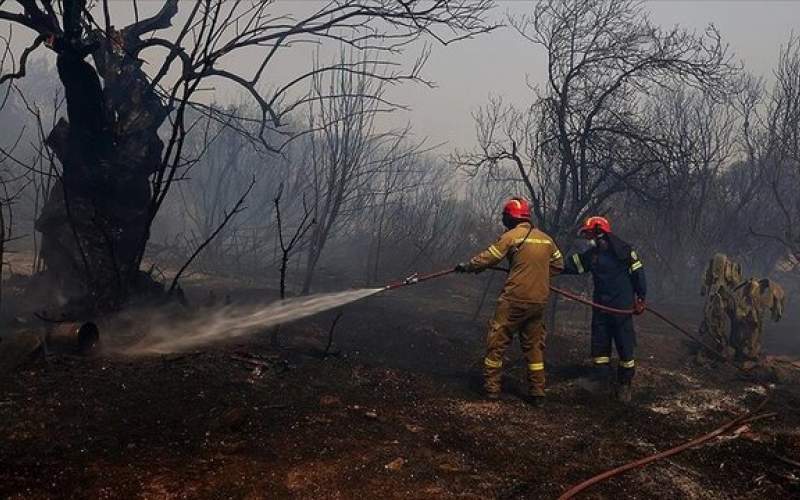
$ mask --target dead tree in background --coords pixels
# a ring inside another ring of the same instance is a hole
[[[547,84],[536,92],[535,101],[528,109],[510,105],[496,98],[475,115],[479,144],[474,152],[457,155],[456,160],[473,173],[483,170],[496,171],[502,165],[510,165],[527,188],[536,221],[547,231],[559,238],[570,234],[577,223],[589,214],[604,210],[605,204],[615,194],[625,191],[644,172],[653,166],[650,153],[664,140],[640,112],[639,101],[655,90],[685,84],[718,91],[724,89],[730,68],[725,46],[716,31],[710,27],[702,38],[680,28],[664,30],[652,24],[644,12],[644,3],[636,0],[568,1],[549,0],[537,3],[532,14],[511,18],[510,22],[523,38],[547,51]]]
[[[394,110],[396,105],[386,100],[384,83],[350,71],[331,73],[329,79],[315,78],[312,94],[319,103],[309,106],[309,130],[310,176],[307,190],[316,223],[311,230],[307,254],[303,293],[310,292],[319,261],[328,241],[361,211],[367,209],[371,187],[378,175],[399,158],[414,155],[419,147],[411,146],[401,155],[393,154],[405,147],[408,129],[397,131],[379,131],[375,122],[377,115]],[[342,66],[355,64],[372,65],[369,59],[357,63],[343,52],[340,61]],[[338,96],[326,100],[325,95]],[[376,72],[375,67],[366,72]]]
[[[0,313],[2,313],[3,299],[3,281],[4,273],[6,244],[10,241],[12,234],[13,212],[11,208],[11,200],[7,199],[7,184],[4,179],[0,176]]]
[[[272,187],[273,183],[283,182],[284,168],[276,168],[272,165],[283,160],[277,155],[271,155],[255,148],[236,127],[248,127],[245,123],[231,126],[230,121],[219,122],[211,118],[205,118],[202,131],[189,139],[186,147],[197,160],[195,164],[186,167],[178,188],[181,203],[166,203],[164,210],[172,213],[161,216],[175,230],[167,233],[171,237],[181,236],[185,243],[172,249],[182,254],[187,247],[192,248],[209,237],[249,185],[254,177],[262,184]],[[272,217],[269,197],[257,192],[249,200],[247,212],[230,221],[207,246],[197,264],[204,271],[229,272],[239,271],[244,249],[238,248],[238,238],[249,224],[265,222]],[[217,111],[233,116],[245,113],[240,106],[230,106]]]
[[[13,206],[22,190],[13,186],[21,180],[8,177],[8,172],[4,167],[4,161],[0,157],[0,313],[2,312],[3,300],[3,288],[4,268],[7,264],[6,259],[7,245],[15,239],[14,234],[14,211]]]
[[[197,247],[194,251],[179,269],[174,277],[168,290],[170,294],[174,293],[179,287],[179,281],[182,275],[195,259],[217,236],[235,216],[246,209],[244,203],[257,181],[253,178],[250,184],[242,194],[233,207],[223,213],[223,218],[215,230],[201,243]]]
[[[292,253],[296,247],[316,222],[306,204],[305,199],[303,199],[303,216],[297,225],[291,238],[286,242],[283,233],[284,228],[283,221],[281,214],[281,199],[283,192],[283,185],[281,185],[276,196],[273,201],[276,215],[278,238],[281,252],[280,265],[280,271],[279,294],[281,300],[286,299],[286,280],[289,261]]]
[[[29,64],[24,89],[18,83],[11,80],[7,81],[2,91],[4,106],[0,108],[0,130],[7,132],[5,144],[0,138],[0,155],[6,160],[7,178],[24,176],[26,186],[20,194],[15,211],[16,226],[24,229],[26,237],[33,247],[31,270],[36,273],[44,269],[38,255],[39,242],[38,233],[31,229],[43,203],[61,173],[53,151],[47,146],[48,131],[54,127],[64,110],[64,99],[55,69],[50,67],[43,58]],[[0,67],[4,67],[7,61],[0,58]]]
[[[767,96],[766,111],[762,119],[755,115],[753,125],[748,131],[748,144],[752,145],[751,153],[752,161],[766,181],[772,201],[770,205],[776,208],[773,214],[764,224],[751,226],[750,231],[757,236],[779,243],[784,249],[795,269],[800,261],[800,197],[796,189],[800,182],[800,36],[793,36],[781,50],[775,74],[775,84]]]
[[[276,186],[281,186],[281,213],[284,225],[303,215],[302,200],[306,182],[308,160],[307,137],[301,137],[286,146],[280,156],[252,147],[247,138],[237,128],[251,129],[254,124],[238,123],[234,126],[209,118],[204,120],[202,130],[189,138],[186,148],[197,161],[183,172],[180,182],[176,184],[178,194],[165,203],[153,232],[149,260],[167,259],[171,262],[181,261],[218,226],[219,222],[255,176],[259,182],[249,199],[248,209],[224,228],[197,259],[195,266],[206,273],[218,273],[263,282],[266,272],[278,271],[280,262],[280,244],[278,240],[273,200]],[[220,113],[231,115],[249,114],[247,103],[220,108]],[[305,248],[305,239],[294,248],[295,254]]]
[[[416,270],[423,266],[434,268],[445,263],[449,265],[462,257],[469,236],[465,226],[470,225],[470,211],[458,198],[456,194],[457,188],[453,180],[452,172],[445,165],[433,159],[419,166],[426,174],[419,182],[419,188],[404,195],[400,200],[391,222],[397,226],[393,230],[398,236],[397,241],[403,244],[403,252],[397,253],[395,258],[402,262],[405,270]]]
[[[9,148],[0,148],[0,313],[2,313],[3,301],[3,288],[4,270],[7,266],[11,270],[11,264],[5,260],[9,252],[9,244],[15,240],[22,238],[16,234],[15,204],[17,204],[24,190],[31,182],[25,172],[19,173],[19,169],[12,169],[11,164],[18,163],[24,167],[28,166],[22,163],[14,155],[15,150],[19,144],[22,136],[21,133]],[[4,107],[7,101],[4,99],[0,101],[0,110]]]
[[[85,0],[63,0],[60,11],[50,0],[26,0],[10,5],[0,1],[0,22],[27,27],[35,38],[19,57],[16,71],[1,75],[0,82],[25,77],[27,58],[46,44],[56,52],[59,77],[65,89],[68,120],[61,120],[49,135],[49,143],[62,165],[63,176],[51,191],[35,227],[42,233],[41,255],[57,289],[66,290],[70,284],[74,308],[86,311],[100,311],[119,308],[130,294],[159,289],[140,268],[154,220],[186,160],[183,147],[193,127],[187,113],[190,108],[217,115],[194,99],[204,83],[225,82],[243,89],[258,106],[257,115],[237,118],[259,124],[251,139],[272,151],[281,147],[266,140],[267,132],[281,127],[287,115],[309,101],[305,98],[291,99],[296,89],[311,77],[334,69],[392,81],[421,80],[419,71],[427,55],[425,51],[409,73],[388,70],[395,56],[415,39],[428,36],[445,43],[493,29],[484,19],[492,4],[489,0],[453,0],[394,2],[355,0],[328,3],[300,18],[272,12],[274,1],[230,2],[222,0],[161,1],[147,18],[139,18],[138,2],[130,4],[136,21],[120,30],[113,25],[109,0],[90,4]],[[288,77],[284,82],[269,81],[273,92],[260,92],[271,74],[276,56],[295,42],[334,40],[358,50],[368,49],[380,55],[372,67],[382,68],[378,76],[365,67],[335,64]],[[258,54],[247,75],[230,72],[228,62]],[[185,12],[182,26],[170,29],[180,9]],[[163,141],[158,132],[169,118]],[[102,27],[94,20],[105,19]],[[90,55],[94,65],[85,60]]]
[[[380,152],[383,158],[372,184],[368,187],[369,193],[362,219],[364,229],[368,236],[366,261],[366,283],[379,283],[386,277],[381,273],[386,242],[389,241],[395,243],[398,236],[389,220],[392,216],[399,200],[409,193],[422,188],[422,183],[426,181],[427,174],[422,156],[426,152],[422,149],[422,144],[410,145],[404,140],[408,133],[408,129],[398,134],[397,139],[390,144],[386,150]]]
[[[280,261],[279,296],[282,301],[286,298],[286,281],[290,257],[296,248],[317,221],[311,217],[312,213],[306,205],[305,197],[303,197],[303,215],[297,226],[291,238],[287,243],[283,234],[284,224],[284,220],[281,213],[281,200],[283,193],[283,185],[281,185],[276,196],[273,200],[277,227],[276,228],[281,252]],[[270,338],[272,348],[279,348],[279,342],[278,338],[280,331],[281,325],[277,324],[271,330]]]
[[[636,217],[622,218],[616,226],[624,233],[637,235],[637,249],[648,258],[648,266],[664,278],[655,286],[675,292],[693,293],[697,279],[706,261],[716,252],[740,244],[741,236],[729,230],[730,225],[742,219],[740,212],[746,208],[753,197],[744,193],[753,183],[727,183],[724,174],[739,153],[738,141],[739,123],[738,114],[732,101],[688,88],[681,88],[657,93],[643,105],[642,111],[661,141],[650,149],[648,156],[654,167],[649,170],[649,175],[631,188],[617,206],[616,214],[631,213]],[[720,224],[719,220],[728,220],[729,224]]]

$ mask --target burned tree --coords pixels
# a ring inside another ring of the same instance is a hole
[[[222,215],[222,219],[214,230],[197,246],[193,252],[176,273],[171,282],[169,289],[170,294],[175,293],[179,289],[179,281],[183,274],[197,257],[219,234],[228,224],[233,218],[246,209],[244,203],[257,181],[253,178],[250,183],[233,206],[233,207],[224,211]]]
[[[766,96],[766,110],[763,117],[754,111],[750,117],[749,127],[745,130],[749,153],[749,161],[766,184],[768,196],[774,209],[767,217],[765,223],[751,226],[750,231],[757,236],[780,245],[792,263],[792,267],[796,267],[800,261],[800,201],[796,188],[800,180],[800,37],[794,35],[781,50],[776,70],[774,87]]]
[[[21,178],[13,177],[5,167],[3,159],[0,159],[0,312],[2,312],[3,298],[2,287],[2,283],[4,275],[3,271],[6,264],[5,260],[7,245],[15,239],[14,214],[14,206],[20,194],[21,190],[17,185]]]
[[[396,236],[395,246],[399,246],[393,257],[398,262],[403,264],[401,271],[405,272],[411,269],[418,269],[421,265],[433,267],[451,263],[455,259],[459,257],[465,247],[465,241],[468,237],[466,229],[470,218],[470,210],[458,199],[457,190],[451,172],[435,159],[429,159],[419,165],[424,174],[418,181],[419,188],[405,194],[400,198],[391,218],[392,231]]]
[[[420,165],[420,152],[417,147],[408,147],[401,141],[395,141],[386,153],[384,165],[378,170],[376,177],[368,188],[369,192],[366,204],[366,210],[362,221],[368,239],[365,272],[366,283],[378,283],[385,276],[381,276],[387,242],[394,240],[399,236],[393,229],[391,220],[398,205],[408,193],[421,189],[426,175],[424,165]],[[400,137],[406,136],[404,131]]]
[[[500,99],[493,99],[475,115],[479,145],[473,153],[458,154],[456,160],[472,174],[485,169],[496,174],[501,166],[510,165],[525,186],[537,221],[550,235],[563,236],[588,214],[603,210],[611,197],[630,188],[642,173],[653,167],[652,150],[664,140],[640,111],[640,102],[656,90],[684,85],[717,90],[724,88],[730,68],[726,48],[715,29],[709,28],[703,37],[678,28],[664,30],[654,25],[643,12],[642,2],[633,0],[571,1],[550,0],[537,3],[532,14],[510,18],[510,22],[522,37],[547,51],[547,78],[544,87],[536,90],[534,103],[526,109],[506,104]]]
[[[273,200],[277,226],[276,231],[277,231],[281,254],[280,259],[280,270],[279,295],[281,299],[286,299],[286,281],[289,262],[291,256],[296,247],[303,239],[308,231],[313,227],[316,222],[311,216],[311,211],[307,206],[304,198],[303,201],[303,214],[292,235],[287,241],[284,235],[284,221],[281,214],[281,200],[283,193],[283,185],[281,185],[276,196]]]
[[[49,135],[49,143],[61,163],[61,177],[52,189],[35,227],[42,233],[41,256],[57,288],[70,295],[76,308],[89,312],[119,308],[131,294],[159,288],[140,268],[153,221],[185,163],[184,144],[194,125],[187,111],[192,108],[216,117],[218,113],[194,99],[205,81],[225,82],[243,89],[258,106],[257,115],[235,118],[259,125],[249,138],[267,149],[278,150],[283,146],[266,140],[269,132],[281,127],[289,113],[308,102],[305,97],[294,98],[296,89],[311,77],[335,69],[371,76],[368,68],[334,64],[289,77],[283,82],[270,81],[273,90],[268,93],[258,90],[267,82],[277,54],[296,42],[334,40],[358,50],[368,49],[382,55],[375,65],[385,69],[411,41],[426,35],[445,43],[492,29],[483,19],[492,2],[485,0],[387,2],[362,0],[329,3],[299,18],[274,11],[274,1],[228,2],[221,0],[198,0],[190,2],[163,0],[149,18],[140,18],[138,2],[130,3],[136,21],[121,30],[112,24],[112,4],[106,0],[96,4],[81,0],[21,0],[12,6],[0,1],[0,21],[29,29],[35,38],[19,57],[18,71],[0,76],[0,82],[24,77],[28,57],[45,45],[56,53],[59,77],[65,89],[68,119],[60,121]],[[258,52],[248,75],[228,71],[229,62],[239,57],[251,57]],[[418,79],[422,60],[410,72],[380,71],[380,78],[391,80]],[[172,28],[175,19],[182,19],[182,25]]]
[[[212,269],[231,272],[239,270],[244,251],[240,241],[247,225],[254,221],[265,222],[269,216],[270,198],[258,192],[258,186],[265,185],[268,190],[286,174],[285,169],[272,167],[282,159],[252,147],[246,136],[230,126],[228,120],[220,122],[208,117],[203,125],[202,131],[190,139],[187,148],[197,163],[186,167],[181,184],[176,185],[180,200],[174,200],[165,206],[163,220],[169,215],[168,223],[173,229],[164,231],[165,224],[160,224],[154,238],[161,238],[164,243],[163,247],[179,254],[185,253],[187,248],[194,248],[215,232],[240,197],[247,189],[254,177],[259,181],[253,195],[249,197],[247,211],[228,222],[206,246],[195,265],[205,271]],[[239,115],[245,112],[237,107],[219,108],[220,113]]]
[[[311,216],[311,211],[308,207],[305,200],[305,196],[303,196],[303,215],[288,242],[284,236],[284,219],[281,212],[281,200],[284,188],[282,183],[273,201],[276,221],[276,230],[281,253],[280,260],[279,296],[281,300],[286,299],[286,286],[289,261],[292,254],[316,222]],[[279,344],[278,336],[282,325],[278,324],[271,331],[270,337],[272,347],[277,348]]]
[[[676,91],[658,92],[641,108],[661,140],[651,148],[649,175],[634,186],[619,204],[621,211],[637,214],[617,225],[624,230],[640,235],[639,249],[648,257],[648,265],[665,277],[655,286],[665,290],[693,292],[695,276],[701,273],[705,258],[723,248],[727,250],[742,243],[740,236],[726,229],[728,224],[719,224],[720,220],[743,220],[741,213],[752,199],[752,182],[731,182],[727,175],[739,149],[737,144],[739,123],[738,114],[731,100],[686,88],[680,88]],[[660,224],[664,220],[669,220],[670,224]]]
[[[308,127],[312,132],[308,135],[310,174],[307,191],[310,195],[309,203],[316,222],[309,235],[303,293],[310,292],[319,261],[330,238],[357,216],[357,211],[365,208],[371,197],[371,190],[377,178],[398,163],[417,154],[418,146],[405,144],[409,129],[381,131],[376,122],[376,117],[396,107],[385,97],[385,81],[372,79],[365,75],[380,71],[370,59],[354,60],[353,55],[341,54],[339,65],[344,68],[350,66],[361,67],[362,71],[356,73],[344,69],[329,75],[329,80],[317,76],[313,82],[311,97],[320,104],[310,105]],[[336,96],[325,100],[324,95]]]

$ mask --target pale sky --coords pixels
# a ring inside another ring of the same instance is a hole
[[[408,115],[418,134],[429,136],[437,142],[447,141],[451,147],[471,147],[476,142],[470,112],[485,102],[490,94],[505,95],[511,102],[528,103],[531,99],[525,78],[534,82],[541,81],[546,72],[544,52],[526,41],[511,29],[504,29],[484,37],[443,48],[437,47],[427,67],[427,73],[440,87],[429,91],[412,90],[401,98],[414,108]],[[647,2],[653,22],[666,26],[678,24],[691,29],[702,30],[712,22],[721,32],[733,51],[751,73],[768,76],[776,64],[779,48],[800,25],[800,1],[687,0],[683,1],[659,0]],[[533,2],[515,0],[498,2],[501,9],[520,13],[532,8]]]
[[[411,111],[391,114],[382,120],[385,126],[399,127],[410,121],[418,137],[430,137],[430,143],[447,143],[442,150],[443,154],[455,148],[470,148],[475,142],[471,112],[486,102],[490,94],[502,95],[512,103],[527,104],[532,98],[525,81],[541,82],[546,69],[543,51],[524,40],[512,29],[507,28],[446,47],[435,45],[425,72],[426,77],[436,82],[439,87],[432,89],[419,85],[408,84],[392,89],[390,97],[409,106]],[[710,23],[715,24],[737,56],[753,74],[768,76],[775,64],[780,45],[787,41],[793,29],[800,25],[800,1],[675,0],[653,0],[646,3],[653,21],[664,26],[680,25],[701,31]],[[308,68],[310,63],[307,55],[298,57],[287,52],[272,69],[276,84]],[[279,0],[275,9],[300,14],[324,3],[316,0]],[[498,1],[496,16],[502,19],[504,12],[523,13],[532,9],[536,2],[528,0]],[[115,25],[121,26],[129,22],[131,9],[128,0],[117,0],[113,4]],[[221,87],[216,90],[215,99],[225,101],[234,97],[228,88]],[[254,63],[242,56],[231,66],[248,71]],[[152,0],[140,3],[144,10],[157,8],[162,3]],[[15,34],[16,43],[24,43],[24,39]],[[411,62],[415,57],[410,55],[406,59]]]

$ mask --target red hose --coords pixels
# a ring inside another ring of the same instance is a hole
[[[420,276],[417,278],[417,282],[421,282],[451,274],[455,272],[455,269],[449,269],[425,275]]]
[[[569,299],[588,305],[596,309],[613,314],[626,315],[632,315],[636,312],[632,309],[619,309],[599,304],[573,292],[561,289],[551,285],[550,290]]]
[[[629,470],[644,466],[650,463],[679,453],[686,450],[703,444],[724,433],[737,425],[743,425],[750,422],[770,417],[775,416],[775,413],[756,415],[755,413],[761,410],[767,401],[766,399],[751,413],[747,413],[740,415],[732,420],[708,433],[683,444],[655,454],[639,459],[597,475],[574,486],[558,497],[558,500],[565,500],[570,499],[587,488],[593,485],[611,478]]]

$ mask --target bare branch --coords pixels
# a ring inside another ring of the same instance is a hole
[[[22,78],[26,76],[27,65],[27,61],[30,55],[45,41],[45,35],[40,35],[35,38],[32,44],[23,51],[20,57],[19,64],[19,71],[12,73],[8,73],[4,75],[0,75],[0,85],[10,80]]]
[[[218,226],[205,241],[202,242],[177,272],[170,285],[169,290],[170,294],[174,293],[180,278],[184,272],[191,264],[194,260],[202,251],[222,230],[226,226],[230,220],[244,209],[243,205],[247,197],[250,193],[256,182],[254,177],[250,184],[231,210],[225,214],[225,216]]]

